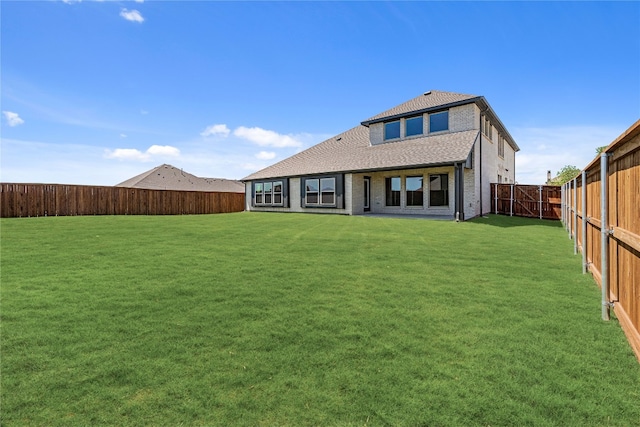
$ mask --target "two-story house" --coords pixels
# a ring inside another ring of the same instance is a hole
[[[490,182],[513,183],[515,178],[515,152],[520,149],[484,97],[432,90],[363,121],[357,126],[244,178],[246,189],[246,210],[257,211],[330,213],[354,215],[367,213],[428,215],[463,220],[478,216],[490,211]]]

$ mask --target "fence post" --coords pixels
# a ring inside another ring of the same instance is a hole
[[[513,212],[514,192],[514,184],[511,184],[510,187],[510,216],[513,216]]]
[[[582,238],[582,273],[586,275],[587,269],[587,217],[586,210],[587,204],[586,199],[587,195],[586,180],[586,170],[583,170],[581,174],[582,188],[582,234],[581,232]]]
[[[542,219],[543,217],[543,211],[542,192],[542,185],[539,185],[539,218]]]
[[[561,186],[561,220],[562,224],[566,227],[565,214],[565,187],[563,183]]]
[[[610,320],[610,310],[608,292],[608,236],[609,231],[607,227],[608,223],[608,205],[607,183],[608,173],[607,169],[608,165],[608,156],[606,152],[602,152],[600,160],[601,172],[601,278],[602,300],[602,319],[606,321]]]
[[[574,213],[572,225],[573,230],[574,242],[574,255],[577,254],[578,248],[577,250],[578,242],[578,228],[577,221],[578,223],[577,196],[577,178],[573,178],[573,182],[574,198],[573,196],[574,204]]]
[[[494,202],[495,208],[495,214],[498,214],[498,194],[499,186],[498,184],[494,184],[495,192]]]

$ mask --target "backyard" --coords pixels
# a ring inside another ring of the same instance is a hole
[[[590,276],[581,274],[580,256],[573,256],[573,245],[559,221],[492,216],[467,222],[298,214],[239,213],[231,214],[182,216],[101,216],[1,219],[1,426],[280,425],[379,426],[636,425],[640,419],[640,366],[616,320],[601,321],[600,290]]]

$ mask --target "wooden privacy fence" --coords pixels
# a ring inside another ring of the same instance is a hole
[[[635,124],[607,147],[600,157],[595,159],[575,178],[562,186],[562,220],[574,242],[574,253],[582,253],[583,273],[590,272],[602,289],[602,318],[609,320],[609,311],[612,307],[639,360],[640,356],[640,119]]]
[[[244,193],[155,190],[119,187],[48,184],[28,184],[0,183],[0,217],[72,216],[77,215],[158,215],[203,214],[239,212],[244,210]]]
[[[492,212],[498,214],[505,214],[513,216],[520,216],[544,219],[561,219],[561,186],[535,185],[503,184],[491,183]]]

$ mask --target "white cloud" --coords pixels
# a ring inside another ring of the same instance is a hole
[[[276,153],[275,152],[259,151],[261,152],[257,153],[255,157],[262,160],[270,160],[275,158],[276,157]]]
[[[120,11],[120,16],[129,21],[141,23],[145,21],[141,14],[138,10],[133,10],[129,11],[128,9],[124,8]]]
[[[229,128],[224,124],[213,124],[215,125],[208,126],[204,131],[199,134],[204,137],[219,135],[225,137],[227,137],[230,133],[231,132]]]
[[[145,115],[149,114],[149,112],[148,111],[143,109],[144,110],[140,110],[140,114]]]
[[[167,146],[151,145],[145,152],[135,149],[118,148],[114,150],[105,150],[104,156],[109,159],[136,161],[140,161],[145,162],[153,160],[157,158],[170,157],[180,157],[180,151],[177,147]]]
[[[121,136],[119,137],[123,139],[128,137],[127,136],[127,135],[123,133],[122,133],[118,136]]]
[[[260,146],[269,146],[278,148],[289,147],[298,147],[302,146],[302,142],[289,135],[282,135],[270,130],[266,130],[258,127],[249,128],[242,126],[237,128],[233,132],[235,136],[248,140]]]
[[[137,3],[142,3],[145,1],[143,0],[133,0]]]
[[[146,151],[150,155],[163,156],[176,157],[180,155],[180,151],[178,148],[171,146],[165,146],[153,145]]]
[[[514,128],[511,133],[522,150],[516,154],[516,180],[522,184],[542,184],[546,181],[548,169],[554,177],[560,169],[567,164],[582,169],[588,165],[596,156],[596,148],[610,143],[625,130],[608,127],[586,126],[566,126],[553,128]]]
[[[24,121],[17,113],[9,111],[3,111],[3,113],[6,119],[7,123],[10,127],[14,127],[20,125],[24,123]]]

